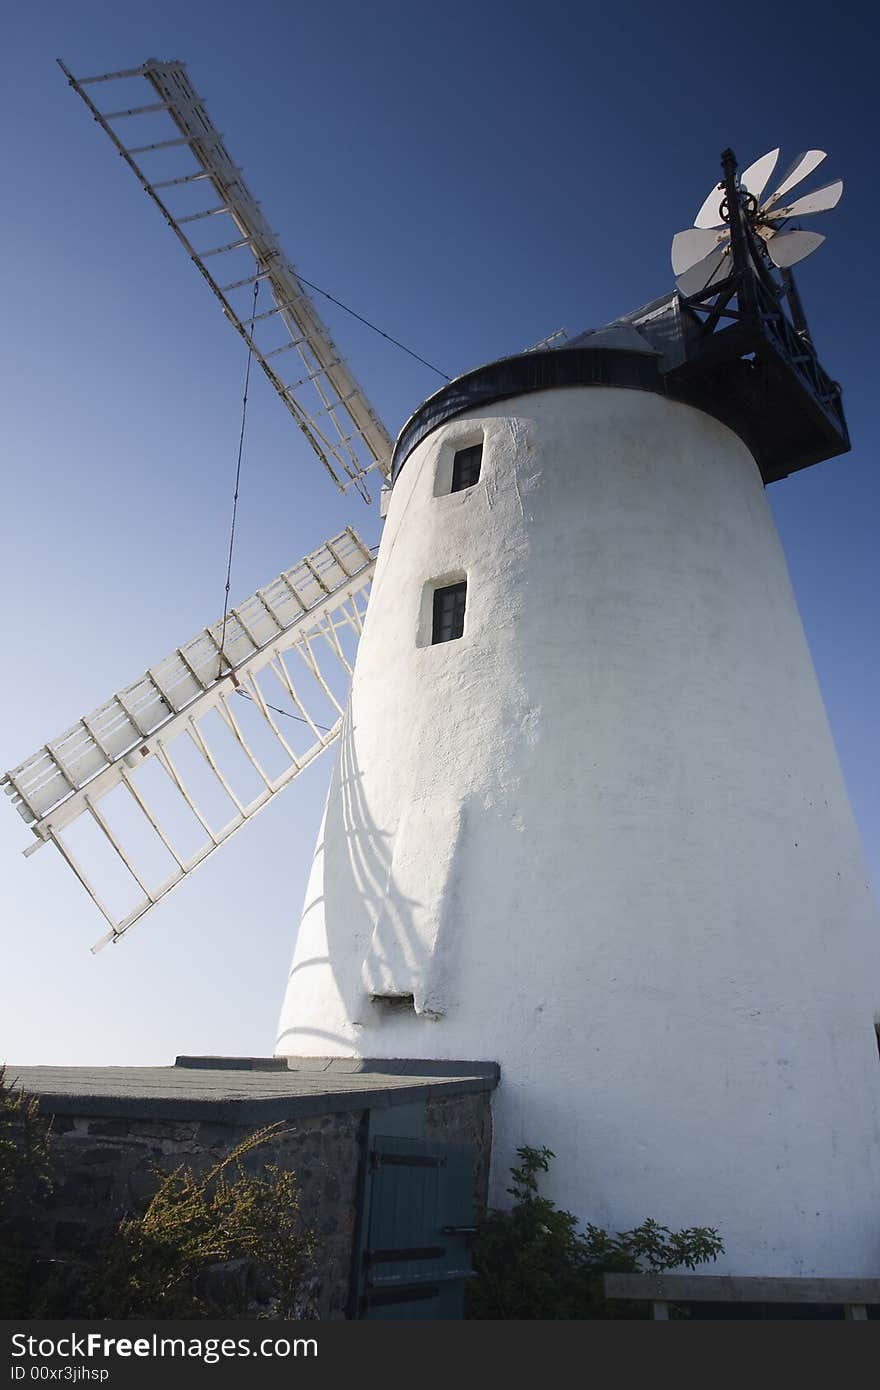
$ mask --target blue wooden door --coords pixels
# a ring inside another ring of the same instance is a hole
[[[470,1248],[474,1225],[474,1178],[475,1152],[472,1147],[411,1138],[376,1136],[372,1140],[366,1189],[365,1238],[361,1259],[359,1317],[367,1319],[462,1319],[465,1283],[473,1275]]]

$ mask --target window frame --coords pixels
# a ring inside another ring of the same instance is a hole
[[[469,422],[463,422],[450,429],[449,434],[440,440],[434,463],[432,493],[434,498],[446,498],[470,491],[484,480],[488,459],[486,452],[486,433],[483,427]],[[479,477],[472,484],[452,490],[454,462],[457,455],[477,446],[481,448]]]
[[[474,443],[455,450],[452,462],[452,473],[450,493],[465,491],[479,483],[482,473],[483,449],[483,440]],[[462,479],[461,474],[471,466],[471,460],[476,457],[475,476],[466,481]]]
[[[464,634],[467,600],[468,583],[466,578],[437,586],[433,588],[431,611],[431,632],[430,645],[443,645],[451,641],[460,640]],[[439,635],[448,617],[450,621],[451,633],[447,636]],[[451,594],[452,605],[450,614],[443,611],[443,603]],[[458,598],[462,600],[459,607]]]

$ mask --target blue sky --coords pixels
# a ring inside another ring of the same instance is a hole
[[[785,160],[811,145],[831,151],[821,174],[847,181],[841,207],[812,224],[829,238],[798,277],[821,360],[843,386],[854,451],[771,487],[771,498],[875,884],[880,881],[880,808],[876,364],[873,292],[876,230],[876,41],[856,7],[782,4],[744,12],[740,46],[732,11],[699,4],[350,3],[167,4],[144,7],[96,3],[23,5],[5,15],[3,234],[6,322],[3,338],[6,653],[0,764],[11,767],[222,612],[225,549],[244,366],[243,349],[177,242],[54,65],[60,55],[79,76],[133,66],[150,57],[181,58],[294,264],[304,273],[452,375],[549,335],[604,322],[668,289],[670,237],[690,223],[717,174],[719,151],[731,143],[743,164],[779,144]],[[87,948],[103,928],[94,908],[51,848],[22,860],[29,834],[8,807],[0,818],[5,977],[0,983],[0,1057],[23,1063],[170,1062],[176,1052],[269,1053],[330,765],[326,757],[120,944],[93,958]],[[356,497],[339,497],[260,374],[252,386],[232,595],[240,599],[347,523],[375,542],[381,523]],[[440,379],[336,311],[327,317],[350,363],[393,433]]]

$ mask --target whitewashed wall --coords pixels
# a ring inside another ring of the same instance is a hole
[[[669,1225],[716,1224],[729,1251],[718,1267],[741,1273],[858,1275],[880,1268],[880,1063],[874,1029],[880,998],[879,918],[782,553],[756,466],[741,440],[710,416],[652,394],[613,388],[568,388],[521,396],[446,424],[413,451],[393,491],[352,696],[351,713],[322,826],[275,1047],[278,1053],[499,1060],[493,1196],[500,1203],[517,1144],[549,1145],[557,1155],[546,1190],[582,1218],[621,1229],[650,1215]],[[431,582],[468,577],[465,636],[429,646]],[[453,450],[484,439],[482,480],[467,492],[446,494]],[[413,994],[417,1013],[387,1012],[370,994]]]

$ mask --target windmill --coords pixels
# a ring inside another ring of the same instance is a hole
[[[741,204],[742,216],[749,233],[755,264],[761,265],[764,253],[773,266],[785,270],[812,254],[826,239],[823,235],[787,225],[792,221],[832,209],[839,202],[843,189],[842,180],[836,180],[790,202],[786,197],[825,160],[827,154],[819,150],[808,150],[795,159],[771,194],[763,196],[778,161],[780,150],[775,149],[762,156],[743,172],[737,181],[743,196]],[[672,264],[682,295],[695,294],[729,277],[732,271],[733,245],[731,230],[731,212],[725,179],[711,191],[698,212],[693,227],[675,235],[672,246]]]
[[[277,1055],[404,1059],[495,1058],[504,1078],[494,1103],[496,1195],[518,1143],[551,1142],[557,1155],[550,1195],[619,1228],[658,1210],[671,1225],[710,1219],[724,1231],[730,1265],[741,1273],[873,1273],[873,1215],[880,1156],[872,1106],[880,1106],[876,1057],[877,914],[764,486],[849,448],[840,390],[819,364],[790,268],[819,241],[789,222],[834,204],[840,187],[784,201],[821,158],[810,150],[762,203],[776,151],[740,174],[731,150],[695,225],[672,243],[678,289],[608,325],[487,364],[442,387],[415,411],[394,445],[343,363],[292,265],[285,258],[179,64],[151,63],[130,72],[70,81],[160,208],[338,487],[365,492],[374,472],[388,479],[385,531],[377,562],[353,529],[342,532],[213,625],[6,776],[6,789],[40,843],[54,841],[94,895],[115,941],[329,745],[338,749],[278,1029]],[[120,915],[104,902],[70,849],[67,833],[87,821],[133,877],[137,900]],[[154,884],[123,842],[109,803],[122,797],[163,848],[171,870]],[[85,91],[90,83],[142,76],[159,100],[103,114]],[[214,778],[232,810],[219,826],[201,806],[183,754]],[[194,157],[196,169],[148,179],[138,160],[181,148]],[[123,146],[119,123],[170,116],[173,136]],[[218,752],[220,737],[257,779],[245,798]],[[190,228],[228,218],[232,237],[199,252]],[[172,212],[172,193],[197,188],[212,196],[207,206]],[[202,828],[202,843],[184,853],[174,837],[185,816]],[[231,297],[264,282],[274,301],[265,311]],[[213,266],[232,255],[250,257],[249,273],[216,278]],[[304,363],[291,383],[277,369],[288,352]],[[148,777],[161,781],[169,819],[159,814]],[[266,346],[258,322],[287,335]],[[255,728],[284,766],[270,766]]]

